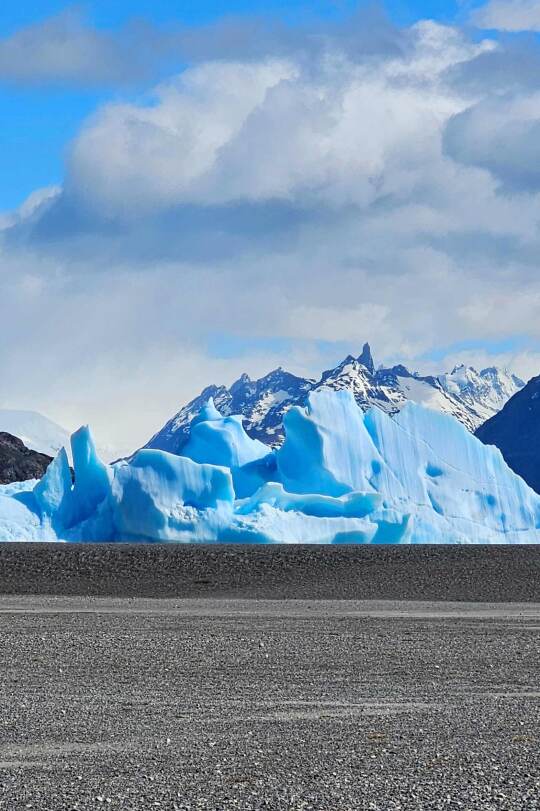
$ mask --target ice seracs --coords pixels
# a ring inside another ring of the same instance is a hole
[[[131,463],[123,462],[115,466],[111,492],[109,499],[111,530],[115,537],[125,540],[150,540],[192,542],[218,539],[221,526],[229,524],[233,513],[234,495],[232,476],[229,470],[214,465],[194,462],[188,458],[151,450],[138,451]]]
[[[192,420],[190,437],[181,456],[154,449],[139,450],[132,459],[107,466],[98,458],[89,428],[82,428],[72,438],[75,480],[73,485],[66,453],[61,451],[40,482],[0,489],[0,536],[7,540],[123,541],[298,543],[536,543],[540,541],[540,497],[508,468],[497,448],[485,446],[454,418],[411,403],[393,418],[377,407],[364,413],[349,390],[322,389],[309,394],[305,408],[293,406],[284,417],[285,441],[274,451],[246,434],[239,416],[221,414],[210,400]]]
[[[188,442],[183,446],[181,454],[199,463],[203,462],[228,468],[232,474],[236,495],[241,498],[254,492],[267,478],[265,472],[268,464],[273,465],[269,447],[257,440],[250,438],[244,430],[241,417],[237,415],[223,417],[216,409],[211,397],[192,422]]]

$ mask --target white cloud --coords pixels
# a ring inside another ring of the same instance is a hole
[[[70,191],[111,214],[122,216],[157,206],[290,200],[312,205],[369,204],[382,195],[400,193],[427,159],[437,158],[441,130],[449,116],[465,108],[465,100],[441,88],[441,76],[450,65],[470,59],[492,47],[490,42],[472,46],[452,30],[424,22],[413,30],[414,51],[408,59],[355,63],[338,51],[327,53],[313,71],[292,62],[268,61],[243,64],[209,63],[187,70],[179,80],[160,86],[151,105],[110,104],[89,122],[73,146],[70,163]]]
[[[540,31],[540,0],[491,0],[487,4],[476,11],[472,16],[473,24],[485,29],[495,29],[512,32],[527,31]]]
[[[204,201],[208,196],[204,191],[205,178],[213,169],[221,149],[235,138],[246,123],[246,119],[262,104],[269,89],[292,76],[294,68],[278,61],[259,64],[210,63],[189,70],[176,80],[157,88],[154,102],[146,106],[110,104],[88,123],[72,147],[69,164],[69,192],[83,197],[86,203],[113,215],[127,215],[169,206],[188,201]]]

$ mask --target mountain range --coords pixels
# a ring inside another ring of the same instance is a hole
[[[366,343],[359,357],[349,355],[335,367],[324,372],[318,380],[295,376],[281,367],[254,381],[245,373],[229,387],[210,385],[174,415],[144,446],[179,454],[189,438],[191,423],[211,397],[221,415],[239,414],[243,416],[245,430],[249,436],[271,446],[280,446],[283,441],[283,417],[292,405],[305,406],[309,393],[324,389],[351,390],[358,405],[365,411],[373,405],[391,415],[400,411],[406,402],[412,401],[454,416],[472,432],[501,409],[510,398],[524,387],[524,382],[508,371],[492,367],[477,371],[469,366],[456,366],[452,372],[435,376],[412,373],[403,365],[376,368],[369,344]]]

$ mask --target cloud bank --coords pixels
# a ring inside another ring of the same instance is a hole
[[[25,27],[0,40],[0,82],[18,85],[60,84],[81,86],[122,85],[141,80],[149,76],[165,46],[165,42],[158,32],[141,23],[126,27],[118,32],[101,31],[93,27],[78,8],[74,8]]]
[[[369,15],[352,26],[280,37],[276,28],[259,49],[248,48],[245,27],[235,60],[228,53],[232,28],[211,55],[198,42],[193,64],[134,101],[117,101],[99,108],[69,147],[64,186],[37,194],[21,211],[7,213],[2,220],[0,278],[3,289],[0,312],[12,349],[0,361],[3,386],[18,408],[39,396],[42,408],[66,423],[94,421],[104,442],[140,445],[171,412],[206,383],[231,379],[246,368],[252,375],[283,362],[299,373],[312,373],[369,338],[381,360],[411,359],[411,365],[426,368],[433,348],[461,345],[440,367],[472,352],[465,347],[527,336],[528,345],[518,352],[499,349],[500,358],[526,377],[540,366],[534,347],[540,342],[538,273],[540,205],[539,152],[540,90],[534,69],[540,58],[536,45],[529,43],[526,54],[501,41],[473,38],[458,28],[427,21],[399,30],[377,15]]]

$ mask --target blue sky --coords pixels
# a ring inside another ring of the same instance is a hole
[[[0,348],[1,407],[37,409],[70,428],[90,421],[101,441],[130,449],[143,442],[181,405],[210,383],[230,383],[245,370],[253,377],[279,365],[312,377],[370,342],[377,362],[402,362],[422,372],[443,372],[459,362],[509,366],[524,378],[540,370],[540,43],[540,0],[390,0],[384,5],[323,0],[317,2],[122,0],[68,5],[60,0],[6,1],[0,18],[0,320],[9,339]]]
[[[357,9],[360,4],[355,0],[314,0],[305,3],[282,0],[229,0],[225,2],[211,2],[207,0],[192,0],[188,2],[174,2],[170,0],[119,0],[113,4],[103,0],[97,1],[81,4],[98,26],[105,27],[119,25],[132,18],[138,16],[167,24],[180,21],[186,24],[198,24],[210,21],[226,14],[274,13],[294,22],[317,16],[324,19],[334,18],[346,15]],[[400,23],[408,24],[416,19],[426,18],[447,19],[452,18],[463,9],[465,3],[452,0],[446,2],[431,0],[390,0],[385,6],[389,14]],[[62,11],[69,5],[61,0],[35,0],[25,7],[9,4],[3,9],[2,24],[5,33],[10,33],[18,28]]]

